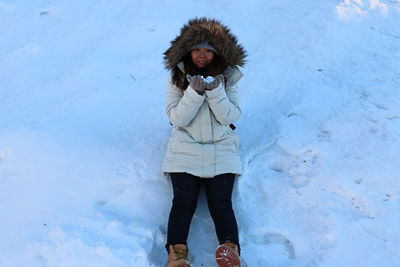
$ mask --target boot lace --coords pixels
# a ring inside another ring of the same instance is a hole
[[[174,254],[177,259],[177,260],[182,259],[183,259],[187,260],[188,258],[188,249],[186,248],[179,248],[172,246],[171,248],[171,252]]]
[[[225,243],[224,244],[224,245],[232,249],[237,253],[238,253],[238,246],[236,244],[229,242]]]

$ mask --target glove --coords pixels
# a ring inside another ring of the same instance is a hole
[[[187,78],[189,82],[191,87],[201,95],[204,93],[206,83],[205,82],[202,77],[203,76],[198,75],[194,76],[186,75],[186,79]]]
[[[212,90],[216,88],[220,85],[220,83],[224,81],[224,75],[222,74],[220,74],[214,77],[214,81],[210,82],[211,83],[206,83],[205,88],[207,90]]]

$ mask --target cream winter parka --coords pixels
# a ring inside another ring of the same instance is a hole
[[[218,21],[205,18],[191,20],[182,28],[179,36],[171,42],[171,46],[164,54],[166,68],[172,71],[172,75],[184,77],[185,73],[185,67],[182,60],[190,51],[193,46],[206,41],[215,48],[216,54],[226,62],[226,66],[221,73],[225,78],[225,82],[221,82],[219,86],[212,90],[207,90],[201,95],[194,90],[190,85],[183,91],[170,80],[166,97],[166,112],[169,120],[172,125],[172,130],[162,168],[163,173],[180,172],[186,172],[202,178],[211,178],[219,174],[228,173],[242,174],[239,152],[239,136],[228,126],[235,122],[241,115],[238,98],[237,83],[243,75],[237,67],[244,65],[246,54],[244,49],[237,41],[236,37],[230,33],[229,29]]]
[[[215,89],[200,95],[190,86],[184,91],[183,91],[170,82],[166,98],[166,110],[169,120],[172,125],[172,133],[168,143],[167,152],[163,164],[162,171],[166,173],[173,172],[186,172],[204,178],[210,178],[223,173],[230,173],[241,174],[241,163],[239,155],[239,137],[228,125],[233,123],[240,117],[241,113],[239,105],[236,82],[243,76],[238,68],[228,68],[224,75],[227,79],[226,88],[223,82]]]

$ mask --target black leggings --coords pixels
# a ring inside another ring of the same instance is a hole
[[[166,247],[168,251],[169,245],[178,244],[187,244],[187,239],[192,218],[197,206],[197,201],[201,184],[205,185],[205,190],[207,198],[208,206],[220,244],[227,242],[233,242],[239,246],[238,229],[236,220],[232,206],[231,200],[233,187],[235,179],[235,174],[230,173],[218,175],[213,178],[202,178],[186,173],[170,173],[171,177],[174,195],[171,211],[169,217],[168,226],[167,243]]]

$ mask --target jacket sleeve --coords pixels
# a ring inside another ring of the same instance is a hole
[[[238,120],[241,114],[241,110],[239,106],[239,101],[238,96],[237,89],[236,85],[229,87],[225,90],[223,83],[221,85],[214,89],[206,92],[207,98],[206,98],[212,111],[218,122],[224,125],[228,125]]]
[[[183,92],[170,81],[166,98],[166,112],[168,116],[170,123],[176,126],[181,127],[185,127],[191,122],[198,112],[205,99],[205,94],[200,95],[192,88],[190,86]]]

